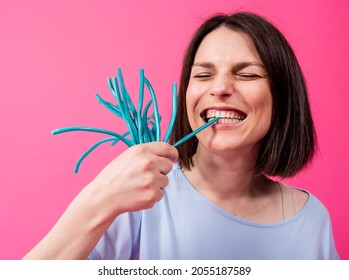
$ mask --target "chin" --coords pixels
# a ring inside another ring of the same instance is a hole
[[[227,137],[223,138],[219,138],[213,139],[210,141],[205,141],[201,142],[202,149],[207,151],[207,152],[219,155],[225,156],[230,155],[234,153],[243,153],[247,155],[245,156],[251,155],[255,155],[259,151],[261,142],[260,144],[259,140],[257,143],[242,143],[240,140],[239,142],[235,141],[227,141]]]
[[[232,142],[227,143],[223,141],[211,141],[210,143],[206,143],[203,145],[208,152],[217,153],[224,153],[231,152],[235,151],[239,149],[239,145],[238,144],[230,143]]]

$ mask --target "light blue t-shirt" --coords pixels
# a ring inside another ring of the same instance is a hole
[[[177,163],[168,175],[169,185],[164,191],[164,197],[151,209],[133,213],[125,213],[116,219],[99,242],[91,254],[89,259],[138,259],[169,260],[182,259],[186,260],[211,259],[239,259],[246,260],[273,259],[299,260],[308,259],[338,259],[332,234],[331,222],[328,212],[322,203],[309,192],[309,198],[303,209],[291,218],[284,221],[272,224],[262,224],[241,219],[221,209],[207,199],[194,189],[182,172]]]

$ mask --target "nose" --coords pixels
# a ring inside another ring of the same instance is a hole
[[[235,88],[233,79],[227,75],[218,75],[214,78],[210,92],[210,95],[222,98],[231,96],[234,92]]]

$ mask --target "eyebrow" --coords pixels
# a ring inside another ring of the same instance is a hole
[[[265,69],[265,67],[262,63],[256,62],[251,62],[245,61],[247,62],[240,62],[234,65],[234,69],[239,70],[240,70],[247,67],[251,66],[255,66],[259,67],[263,69]],[[209,62],[197,62],[192,65],[192,67],[200,67],[212,69],[215,68],[214,64]]]
[[[195,63],[191,66],[193,67],[198,66],[196,67],[210,68],[214,68],[214,64],[213,63],[205,62],[198,62],[196,63]]]

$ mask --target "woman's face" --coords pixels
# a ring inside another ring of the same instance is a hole
[[[199,147],[202,146],[211,151],[224,152],[231,150],[254,148],[259,149],[261,140],[269,130],[272,112],[272,98],[265,70],[253,43],[248,36],[225,27],[220,27],[207,35],[200,44],[194,59],[186,95],[187,110],[190,126],[194,130],[215,116],[221,117],[219,121],[196,135],[199,140]]]

